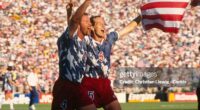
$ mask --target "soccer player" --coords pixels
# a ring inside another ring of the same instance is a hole
[[[38,98],[39,98],[37,90],[39,86],[38,85],[38,77],[36,72],[31,72],[28,76],[27,78],[27,82],[29,86],[30,92],[30,97],[29,110],[35,110],[35,104],[38,103]]]
[[[141,16],[139,16],[130,23],[125,27],[118,32],[115,31],[108,34],[106,32],[104,19],[100,16],[93,16],[95,17],[91,17],[91,22],[93,27],[92,32],[93,41],[87,47],[88,50],[87,71],[83,80],[82,84],[89,90],[88,93],[93,100],[97,108],[103,107],[106,110],[121,110],[120,104],[119,103],[112,89],[110,83],[110,79],[109,81],[108,77],[110,66],[110,58],[111,50],[112,46],[117,40],[118,39],[123,37],[134,30],[134,28],[138,25],[141,20]]]
[[[13,64],[9,65],[11,64],[8,64],[7,71],[5,73],[4,72],[2,77],[3,79],[3,86],[2,90],[4,91],[5,95],[5,100],[9,102],[10,106],[10,110],[14,110],[13,101],[13,87],[15,84],[13,77],[13,73],[12,72],[13,68]]]
[[[91,0],[85,0],[84,2],[77,10],[70,20],[68,28],[66,30],[58,40],[57,45],[58,45],[59,59],[59,77],[57,81],[55,82],[53,90],[53,100],[51,110],[72,110],[76,109],[83,110],[96,110],[96,108],[89,96],[88,96],[86,88],[83,87],[80,83],[82,82],[83,76],[85,69],[86,61],[87,57],[87,53],[85,37],[91,33],[91,25],[89,17],[87,14],[84,14],[87,8],[91,3]]]

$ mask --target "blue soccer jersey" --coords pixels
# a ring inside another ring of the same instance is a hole
[[[85,71],[86,66],[87,54],[87,49],[86,42],[85,38],[87,38],[87,36],[82,40],[81,41],[76,32],[73,37],[74,38],[69,38],[69,29],[67,28],[66,30],[58,40],[57,45],[58,45],[59,59],[59,72],[60,78],[74,82],[78,82],[79,83],[82,81],[83,75]]]
[[[108,77],[109,72],[110,68],[110,58],[112,46],[115,41],[117,41],[118,37],[118,33],[116,32],[112,32],[108,34],[106,40],[101,43],[97,43],[93,38],[89,45],[87,45],[88,55],[87,63],[87,67],[85,76],[88,77],[96,78],[103,77]]]
[[[13,87],[10,81],[12,80],[12,73],[10,72],[8,72],[4,74],[3,77],[3,90],[6,91],[12,91],[13,89]]]

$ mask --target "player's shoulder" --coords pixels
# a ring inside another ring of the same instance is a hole
[[[91,45],[91,43],[95,40],[90,36],[85,36],[84,39],[87,45]]]
[[[63,44],[67,43],[65,44],[70,44],[66,41],[69,41],[69,28],[67,27],[66,29],[58,39],[57,41],[57,45]]]
[[[69,38],[69,27],[67,27],[64,31],[59,38],[60,39],[65,38]]]
[[[84,40],[88,41],[91,40],[91,36],[84,36]]]
[[[119,37],[119,35],[117,31],[114,31],[110,32],[108,35],[107,33],[107,37],[106,40],[112,44],[116,41],[117,41],[117,40]]]
[[[107,36],[108,37],[118,37],[119,35],[117,31],[112,31],[108,33]]]

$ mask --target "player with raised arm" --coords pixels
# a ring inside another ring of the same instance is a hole
[[[62,35],[58,40],[57,45],[58,45],[59,59],[59,77],[57,81],[55,82],[53,90],[53,100],[51,110],[72,110],[76,109],[83,110],[96,110],[96,108],[89,96],[88,96],[86,88],[84,88],[81,84],[84,74],[87,56],[87,51],[85,37],[91,33],[91,25],[89,17],[87,14],[84,14],[87,8],[91,3],[91,0],[85,0],[83,4],[79,7],[75,13],[69,21],[69,25],[65,32]]]
[[[112,32],[108,34],[106,32],[104,19],[100,16],[93,16],[95,17],[91,17],[91,21],[93,28],[92,34],[93,40],[90,45],[87,46],[88,50],[87,71],[85,75],[85,77],[82,83],[85,87],[89,90],[88,93],[93,99],[94,102],[97,108],[103,107],[106,110],[121,110],[120,104],[119,103],[112,89],[110,83],[110,79],[109,81],[108,76],[110,68],[110,57],[112,45],[117,41],[117,39],[125,37],[128,33],[132,32],[136,26],[140,23],[141,19],[141,16],[139,16],[130,23],[125,27],[118,32],[116,31]]]

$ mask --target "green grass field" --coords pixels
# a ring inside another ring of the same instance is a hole
[[[121,104],[122,108],[122,110],[197,110],[197,103],[167,103],[161,102],[163,103],[129,103]],[[36,106],[36,110],[50,110],[50,105],[48,104],[40,104]],[[28,110],[28,105],[15,105],[15,110]],[[3,105],[3,106],[2,110],[9,110],[9,105]],[[98,110],[102,110],[104,109],[100,109]]]

